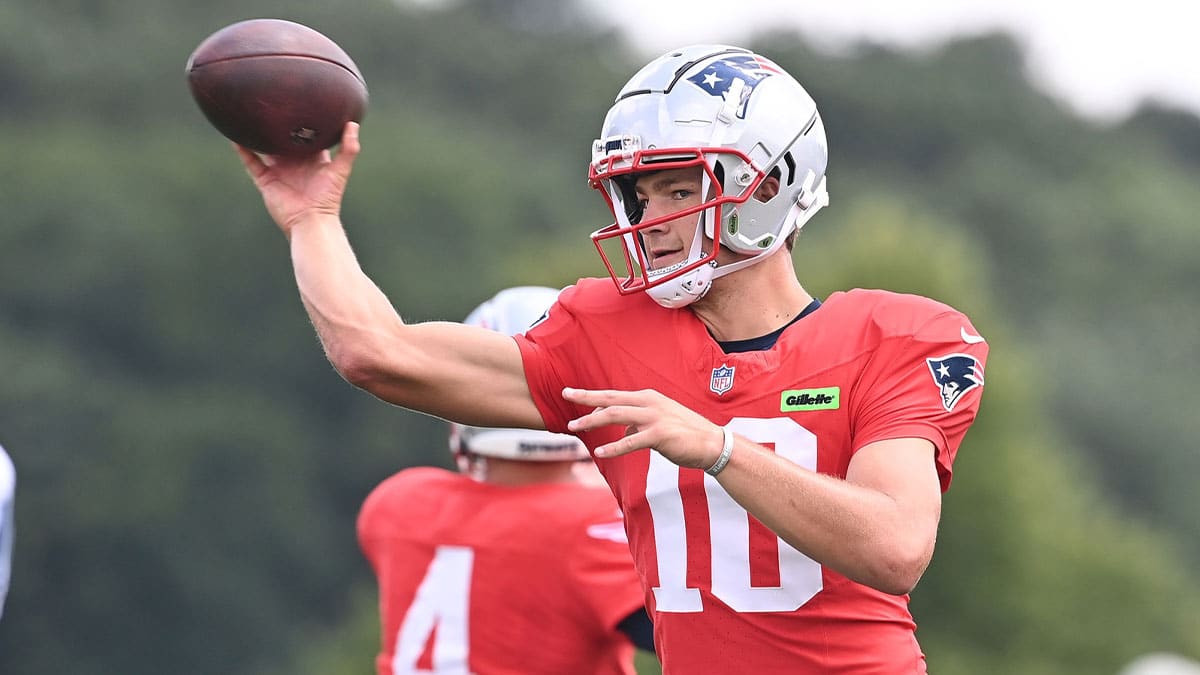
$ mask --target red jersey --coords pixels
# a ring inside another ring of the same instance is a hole
[[[496,486],[442,469],[423,467],[404,470],[384,481],[367,498],[358,518],[358,540],[379,581],[382,649],[376,660],[378,674],[445,673],[484,675],[560,675],[564,674],[633,675],[633,645],[615,626],[643,605],[641,586],[633,567],[619,511],[605,487],[576,484],[543,484],[518,487]]]
[[[921,297],[866,290],[835,293],[815,311],[787,327],[769,350],[725,354],[692,311],[663,309],[645,294],[619,297],[609,280],[591,279],[565,290],[546,318],[518,339],[530,388],[549,430],[563,432],[568,421],[589,412],[562,399],[562,388],[637,390],[650,388],[811,470],[844,478],[852,455],[863,446],[885,439],[916,436],[933,442],[943,491],[949,485],[955,453],[978,408],[987,346],[964,316],[948,306]],[[714,478],[697,469],[680,468],[652,451],[640,451],[597,462],[621,507],[655,627],[656,650],[666,673],[842,673],[886,675],[927,672],[905,596],[893,596],[854,582],[806,557],[779,539],[729,497]],[[590,449],[622,437],[623,429],[608,427],[580,435]]]

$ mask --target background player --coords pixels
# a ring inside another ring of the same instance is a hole
[[[15,471],[11,461],[2,446],[0,446],[0,618],[2,618],[6,596],[9,586],[11,567],[11,560],[14,537],[14,517]]]
[[[584,673],[607,674],[633,673],[633,644],[652,652],[652,630],[617,507],[607,487],[580,483],[575,469],[582,460],[591,463],[586,449],[576,437],[543,431],[470,427],[454,424],[450,440],[461,474],[430,467],[405,469],[385,481],[370,494],[359,516],[358,537],[379,581],[383,649],[376,661],[380,675],[420,672],[543,674]],[[551,288],[519,287],[503,291],[474,310],[465,322],[511,335],[528,327],[546,311],[558,293]]]
[[[469,424],[544,428],[578,434],[591,449],[621,507],[654,622],[656,648],[666,673],[753,672],[905,674],[926,672],[907,598],[931,559],[942,505],[958,447],[980,404],[987,345],[963,314],[929,299],[880,291],[835,292],[821,304],[799,283],[789,250],[798,230],[826,203],[827,140],[812,97],[789,75],[762,55],[723,45],[698,45],[671,51],[645,66],[621,89],[594,144],[589,176],[611,205],[616,222],[592,237],[622,247],[610,280],[584,280],[562,293],[546,319],[517,339],[449,323],[406,324],[357,264],[339,218],[341,200],[359,145],[357,125],[348,125],[337,157],[266,161],[243,149],[240,156],[289,242],[300,294],[332,363],[349,381],[393,403]]]

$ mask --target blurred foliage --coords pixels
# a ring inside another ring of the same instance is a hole
[[[0,673],[304,675],[369,672],[378,640],[372,581],[353,538],[357,506],[373,485],[404,465],[447,462],[444,422],[387,406],[345,384],[325,362],[295,293],[286,250],[229,147],[205,122],[187,95],[182,68],[190,50],[212,31],[240,19],[275,15],[315,26],[345,46],[366,76],[372,97],[344,216],[364,267],[409,319],[457,319],[502,285],[568,283],[603,271],[585,234],[605,222],[603,203],[585,186],[583,162],[613,94],[642,59],[577,16],[571,4],[540,0],[475,0],[429,10],[413,4],[243,0],[201,3],[57,0],[0,7],[0,135],[10,159],[0,165],[7,214],[0,233],[0,438],[18,467],[17,548],[11,596],[0,630]],[[1139,653],[1169,649],[1200,658],[1200,512],[1195,499],[1199,399],[1188,366],[1200,341],[1197,307],[1200,120],[1149,102],[1127,120],[1108,126],[1080,119],[1029,83],[1020,50],[1007,36],[978,37],[920,53],[899,53],[868,44],[838,56],[817,52],[794,34],[759,35],[754,44],[804,81],[821,106],[830,138],[832,206],[807,227],[795,254],[802,281],[819,296],[854,285],[928,294],[965,310],[993,346],[983,411],[961,450],[933,564],[912,599],[921,639],[936,673],[1110,674]]]

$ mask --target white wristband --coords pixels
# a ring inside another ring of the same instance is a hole
[[[704,470],[710,475],[715,476],[721,472],[726,466],[731,458],[734,442],[733,434],[728,427],[722,427],[723,437],[723,445],[722,450],[718,458],[710,467]]]

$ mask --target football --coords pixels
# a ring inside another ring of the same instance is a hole
[[[348,54],[330,38],[302,24],[278,19],[252,19],[225,26],[202,41],[191,54],[186,65],[187,81],[193,98],[209,122],[228,139],[255,151],[269,155],[296,156],[313,154],[337,144],[347,121],[362,121],[369,95],[363,76]]]

